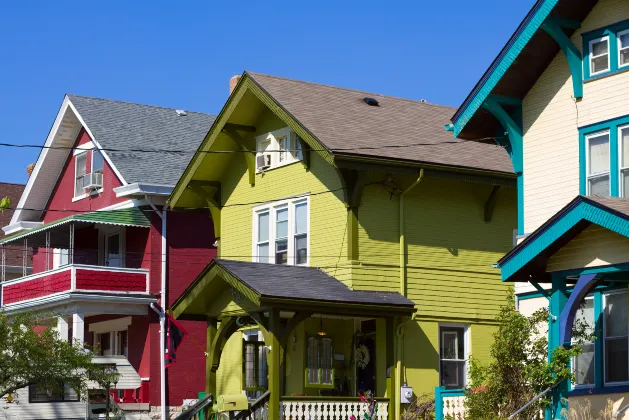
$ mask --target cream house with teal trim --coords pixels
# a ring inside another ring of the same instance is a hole
[[[576,384],[563,383],[554,390],[553,418],[560,418],[566,400],[571,404],[589,399],[595,416],[611,397],[618,418],[629,418],[626,405],[629,401],[629,298],[627,292],[629,253],[629,59],[629,2],[622,0],[539,0],[453,117],[450,128],[459,139],[487,141],[491,139],[509,150],[518,179],[519,245],[498,261],[504,282],[515,282],[521,312],[529,313],[539,307],[548,306],[552,315],[549,325],[549,348],[571,344],[571,330],[575,317],[582,317],[594,329],[597,339],[584,346],[582,356],[572,362],[577,376]]]
[[[465,387],[468,357],[487,360],[498,311],[508,291],[491,264],[514,245],[516,185],[507,152],[494,145],[455,141],[443,129],[454,109],[437,105],[246,72],[242,77],[169,200],[172,208],[210,207],[220,256],[175,303],[172,310],[176,318],[208,320],[208,391],[219,395],[247,393],[250,398],[263,397],[273,419],[279,419],[279,409],[296,420],[306,410],[323,410],[325,418],[346,418],[366,407],[356,399],[358,391],[373,391],[379,405],[379,418],[397,418],[412,397],[433,392],[437,384],[454,391]]]

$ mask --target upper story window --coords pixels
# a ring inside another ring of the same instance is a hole
[[[580,195],[593,195],[621,197],[629,197],[629,115],[617,119],[579,128],[580,140],[581,178]]]
[[[590,75],[594,75],[609,71],[610,67],[609,38],[607,35],[606,37],[600,38],[590,41]]]
[[[264,171],[302,160],[302,155],[301,144],[296,134],[289,128],[283,128],[258,137],[256,139],[256,166],[258,171]]]
[[[587,181],[588,195],[603,195],[605,196],[610,194],[610,159],[609,132],[601,132],[586,137],[587,141],[588,165]]]
[[[306,197],[280,201],[255,207],[253,215],[253,260],[259,262],[294,265],[307,265],[309,253],[309,199]]]
[[[87,158],[88,152],[86,151],[79,154],[75,156],[75,187],[74,196],[77,197],[81,196],[85,194],[84,182],[87,171]]]
[[[629,70],[629,19],[618,23],[583,34],[583,51],[584,63],[583,67],[585,80],[602,76],[615,72],[623,70]]]

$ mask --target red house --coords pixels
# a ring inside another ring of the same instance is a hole
[[[26,186],[8,225],[3,227],[6,236],[0,240],[1,249],[18,246],[33,249],[33,274],[12,279],[4,275],[1,285],[0,306],[8,314],[28,309],[56,314],[61,337],[81,341],[100,350],[100,363],[116,364],[121,376],[116,386],[118,405],[130,415],[164,419],[168,411],[179,411],[184,399],[195,399],[195,391],[205,387],[205,322],[182,322],[189,335],[177,351],[177,362],[164,371],[163,341],[160,333],[164,315],[161,308],[168,308],[215,256],[215,240],[209,211],[201,209],[175,213],[168,210],[165,201],[216,117],[207,114],[72,95],[66,95]],[[61,394],[42,391],[33,386],[18,393],[19,404],[11,406],[12,414],[21,418],[83,418],[95,416],[71,389]]]

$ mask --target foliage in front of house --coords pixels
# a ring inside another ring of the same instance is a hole
[[[491,348],[491,362],[487,365],[482,365],[472,358],[470,365],[470,385],[466,392],[466,419],[479,420],[507,418],[548,387],[567,379],[573,379],[574,374],[570,366],[570,360],[581,353],[579,343],[592,337],[587,335],[587,324],[576,321],[573,335],[578,339],[576,345],[569,349],[561,347],[554,350],[548,361],[548,340],[545,331],[549,314],[545,308],[528,317],[521,314],[516,310],[514,295],[511,291],[498,317],[499,326],[494,335],[494,342]],[[549,393],[545,398],[540,399],[521,414],[521,418],[534,418],[539,411],[546,408],[551,401]]]
[[[32,384],[43,390],[60,395],[66,392],[76,392],[81,397],[85,396],[88,378],[99,378],[102,374],[102,368],[92,364],[92,354],[84,349],[82,345],[75,345],[60,339],[57,332],[50,323],[50,318],[30,313],[25,313],[14,315],[10,318],[0,311],[0,376],[0,398],[7,398],[21,389]]]

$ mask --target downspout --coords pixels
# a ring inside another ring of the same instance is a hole
[[[161,419],[166,420],[166,383],[165,354],[166,312],[167,306],[166,284],[167,274],[167,213],[168,203],[163,206],[161,213],[148,197],[149,196],[145,195],[146,200],[162,221],[161,236],[162,236],[161,253],[161,288],[160,295],[161,309],[157,309],[153,302],[150,307],[158,314],[160,322],[160,392],[161,414]]]
[[[399,262],[400,278],[400,294],[406,297],[407,293],[406,287],[407,283],[406,266],[406,247],[404,227],[404,196],[421,182],[424,176],[424,169],[421,169],[418,178],[406,189],[400,194],[399,213],[399,234],[400,258]],[[403,349],[404,335],[403,330],[406,323],[414,319],[415,315],[413,317],[399,325],[396,330],[397,346],[397,351],[395,381],[395,419],[401,418],[401,404],[402,370]]]

